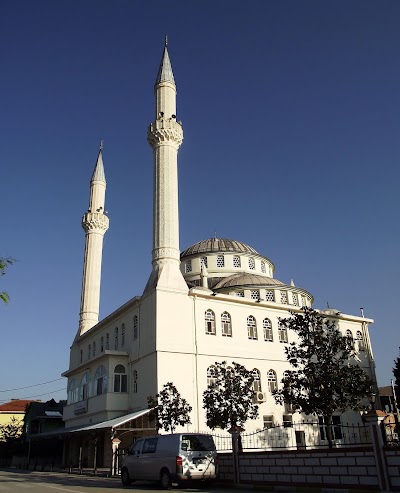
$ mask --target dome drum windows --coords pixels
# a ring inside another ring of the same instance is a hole
[[[220,268],[226,267],[225,266],[225,262],[224,255],[218,255],[216,261],[216,266]]]
[[[200,267],[204,266],[204,267],[208,268],[208,261],[207,257],[202,257],[201,260]]]
[[[275,302],[275,298],[274,291],[272,290],[266,290],[265,293],[265,300],[268,302]]]
[[[128,388],[127,387],[127,376],[125,368],[125,365],[117,364],[114,370],[114,392],[119,393],[123,393],[127,392]]]
[[[298,296],[297,293],[292,293],[292,301],[294,306],[298,306],[299,304]]]
[[[244,292],[242,289],[241,291],[237,291],[235,292],[236,296],[241,297],[245,298],[244,297]]]
[[[256,340],[258,339],[257,334],[257,328],[256,321],[254,317],[255,316],[249,316],[247,319],[247,326],[248,334],[248,338],[252,340]]]
[[[280,294],[280,300],[281,304],[288,304],[288,299],[287,292],[285,291],[281,291]]]
[[[260,291],[258,290],[250,290],[250,296],[252,300],[260,301]]]
[[[241,260],[239,256],[234,256],[233,259],[233,266],[236,268],[240,268],[241,266]]]
[[[232,331],[231,318],[229,313],[228,312],[224,312],[221,316],[221,330],[222,336],[228,337],[232,337]]]
[[[186,260],[185,267],[185,272],[187,273],[191,273],[192,271],[192,262],[193,261],[189,260],[187,262]]]
[[[249,269],[251,270],[255,270],[255,262],[254,258],[250,257],[248,260]]]
[[[215,315],[213,311],[209,309],[205,312],[205,333],[211,335],[216,335]]]
[[[263,261],[261,261],[261,271],[264,275],[266,272],[265,262]]]

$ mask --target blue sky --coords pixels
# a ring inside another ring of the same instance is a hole
[[[178,119],[183,121],[184,143],[179,153],[180,249],[215,235],[236,239],[249,244],[276,263],[276,278],[305,288],[314,295],[316,308],[334,307],[345,313],[360,314],[360,306],[375,322],[370,331],[380,386],[390,384],[392,365],[400,344],[396,311],[399,239],[397,215],[399,176],[400,3],[395,1],[217,1],[55,1],[3,0],[0,5],[0,78],[1,256],[14,256],[18,261],[0,280],[0,291],[7,289],[12,301],[0,309],[1,346],[0,351],[0,402],[15,397],[63,398],[64,380],[28,389],[4,391],[58,379],[68,367],[69,349],[78,327],[84,236],[79,222],[88,205],[90,177],[96,160],[100,138],[104,140],[104,161],[107,180],[106,206],[111,223],[104,242],[100,318],[143,291],[151,269],[152,153],[146,141],[146,128],[154,116],[153,86],[162,52],[164,35],[168,33],[170,54],[178,89]]]

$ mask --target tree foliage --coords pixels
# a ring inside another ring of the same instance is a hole
[[[148,407],[152,409],[150,416],[151,419],[155,419],[157,431],[161,429],[167,432],[174,433],[176,427],[191,423],[190,414],[192,407],[181,395],[171,381],[167,383],[163,385],[163,389],[155,396],[149,396],[147,399],[148,403]]]
[[[310,415],[323,416],[328,426],[327,432],[329,444],[332,445],[331,432],[332,417],[335,412],[342,412],[362,409],[361,401],[372,394],[374,388],[373,381],[357,363],[353,339],[340,333],[335,322],[326,318],[318,312],[304,306],[301,313],[292,313],[291,317],[279,320],[280,326],[296,333],[298,337],[298,342],[293,342],[285,347],[286,358],[293,369],[286,372],[282,380],[283,388],[274,393],[275,401],[280,404],[289,403],[295,411]]]
[[[11,258],[5,258],[1,257],[0,260],[0,277],[4,275],[5,275],[7,267],[8,267],[13,264],[15,260]],[[8,303],[9,299],[9,294],[5,291],[1,292],[0,293],[0,298],[4,303]]]
[[[14,416],[12,416],[9,422],[4,424],[0,425],[0,441],[4,441],[9,443],[14,442],[20,438],[22,434],[23,430],[23,423]]]
[[[238,427],[244,427],[245,422],[249,419],[255,419],[258,415],[258,407],[253,401],[255,392],[253,388],[254,378],[253,374],[243,366],[233,361],[231,366],[228,366],[226,361],[215,363],[212,374],[213,382],[206,390],[203,394],[203,407],[206,412],[206,422],[208,427],[212,429],[218,428],[227,429]]]
[[[394,390],[398,409],[400,406],[400,354],[399,355],[394,361],[393,376],[394,374]],[[400,353],[400,348],[399,347],[399,351]]]

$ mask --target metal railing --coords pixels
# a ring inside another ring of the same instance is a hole
[[[240,449],[244,451],[253,450],[280,450],[295,449],[299,450],[319,448],[326,448],[329,446],[327,436],[327,425],[322,425],[317,422],[309,422],[293,423],[269,427],[252,433],[243,433],[240,435],[239,444]],[[349,424],[331,425],[332,436],[333,440],[333,447],[338,447],[359,446],[366,445],[371,443],[368,426],[362,423],[358,424]],[[232,449],[231,435],[226,435],[212,434],[218,451],[228,451]]]

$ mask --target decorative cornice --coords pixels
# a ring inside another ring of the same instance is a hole
[[[147,135],[147,139],[151,147],[155,148],[156,147],[164,143],[169,143],[167,144],[174,145],[178,149],[182,143],[183,139],[183,132],[182,125],[173,118],[167,119],[161,118],[150,124]]]
[[[102,234],[105,234],[109,227],[109,218],[104,214],[100,212],[86,212],[82,218],[82,227],[86,233],[90,232],[94,232]]]

